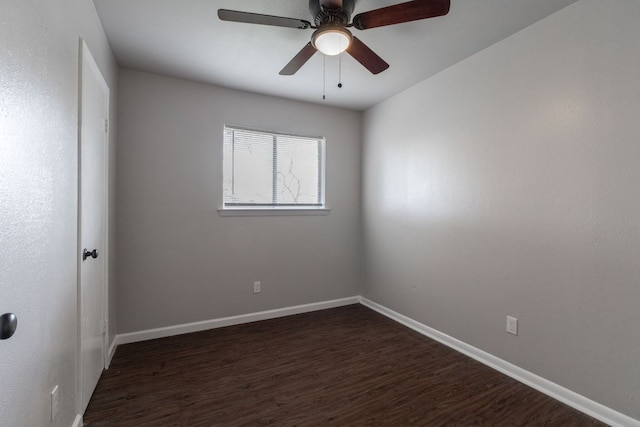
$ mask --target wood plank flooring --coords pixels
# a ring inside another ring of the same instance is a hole
[[[360,304],[345,307],[120,346],[108,371],[104,372],[84,417],[85,427],[223,426],[456,426],[603,426],[599,422],[471,359],[392,321]]]

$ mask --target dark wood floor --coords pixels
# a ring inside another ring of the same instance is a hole
[[[120,346],[109,369],[102,376],[84,417],[86,427],[127,426],[246,426],[259,425],[294,426],[406,426],[599,426],[604,425],[581,413],[444,346],[396,323],[361,305],[353,305],[334,309]]]

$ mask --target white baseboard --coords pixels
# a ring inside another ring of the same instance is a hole
[[[82,427],[83,425],[83,419],[81,415],[79,414],[78,413],[72,425],[72,427]]]
[[[106,357],[105,365],[105,369],[109,369],[110,365],[115,353],[117,346],[117,336],[115,336],[108,349]]]
[[[360,303],[378,312],[395,321],[474,359],[510,377],[578,410],[613,427],[640,427],[640,421],[623,414],[550,381],[477,348],[416,321],[361,296]]]
[[[118,334],[113,345],[113,353],[118,345],[166,337],[218,328],[257,321],[270,319],[326,309],[353,304],[357,304],[361,301],[359,296],[351,297],[315,303],[301,305],[265,311],[234,316],[190,323],[123,334]]]

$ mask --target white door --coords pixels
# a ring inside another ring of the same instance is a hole
[[[79,233],[79,258],[80,346],[80,383],[82,403],[83,414],[105,366],[106,326],[107,242],[107,163],[109,90],[85,43],[81,41],[80,108],[80,122]]]

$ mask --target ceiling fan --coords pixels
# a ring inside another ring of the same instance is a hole
[[[318,51],[328,55],[336,55],[346,51],[372,73],[377,74],[387,69],[389,65],[359,39],[351,34],[348,28],[363,30],[446,15],[450,8],[450,0],[414,0],[357,14],[351,19],[356,0],[309,0],[309,8],[314,20],[314,24],[306,20],[223,9],[218,10],[219,20],[300,29],[315,29],[310,42],[280,71],[279,75],[293,75]]]

